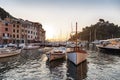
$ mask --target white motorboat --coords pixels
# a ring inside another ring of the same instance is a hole
[[[120,40],[118,39],[107,39],[109,40],[105,40],[100,43],[101,44],[96,45],[98,49],[106,51],[108,51],[112,52],[110,51],[115,52],[120,52]]]
[[[78,46],[77,42],[77,38],[76,41],[76,46],[70,48],[68,52],[67,53],[67,58],[76,65],[77,65],[84,61],[85,59],[86,61],[87,56],[87,52],[84,50],[83,50],[81,46]],[[76,24],[76,36],[77,34],[77,22]]]
[[[40,46],[28,45],[29,46],[24,46],[23,49],[26,50],[35,49],[39,49],[40,47]]]
[[[58,59],[65,58],[66,56],[65,52],[66,53],[65,49],[58,47],[60,48],[55,48],[47,53],[47,56],[50,62],[51,61]]]

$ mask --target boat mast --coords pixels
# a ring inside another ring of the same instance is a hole
[[[77,46],[77,21],[76,23],[76,48]]]

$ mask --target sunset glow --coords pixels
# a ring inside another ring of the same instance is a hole
[[[43,26],[44,29],[45,27],[46,35],[46,39],[58,39],[62,40],[67,38],[65,37],[68,37],[68,33],[70,33],[71,29],[71,23],[73,23],[73,24],[77,21],[78,23],[78,31],[81,31],[83,27],[89,26],[96,23],[100,18],[104,19],[104,20],[112,22],[116,24],[120,25],[120,19],[119,12],[120,14],[119,5],[119,0],[11,0],[0,0],[0,6],[4,8],[7,11],[15,17],[24,19],[25,20],[29,20],[35,22],[40,22]],[[62,32],[62,38],[60,35],[60,29]],[[73,27],[75,26],[74,24],[73,26]]]
[[[45,38],[49,40],[52,39],[56,36],[58,36],[54,33],[56,33],[56,31],[52,26],[48,25],[44,25],[44,28],[46,31],[47,38]]]

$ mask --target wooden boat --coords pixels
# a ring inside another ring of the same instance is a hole
[[[58,59],[65,58],[66,55],[64,50],[62,50],[59,48],[54,48],[54,49],[47,53],[47,56],[50,62],[51,61]]]
[[[21,49],[16,50],[14,49],[7,49],[3,48],[5,49],[0,49],[0,58],[8,57],[17,55],[21,53]]]
[[[87,56],[88,55],[86,51],[83,50],[79,47],[74,47],[71,51],[67,52],[67,58],[76,65],[78,65],[79,64],[85,60],[86,60]]]
[[[77,43],[77,37],[76,39],[76,46],[72,47],[71,48],[69,52],[67,54],[67,58],[76,65],[77,65],[84,61],[85,59],[86,61],[87,56],[87,52],[86,51],[81,48],[83,47],[78,46]],[[77,34],[77,22],[76,24],[76,36]]]

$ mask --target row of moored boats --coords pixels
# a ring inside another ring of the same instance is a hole
[[[84,61],[85,60],[86,60],[88,54],[87,53],[87,52],[80,47],[70,47],[72,48],[59,47],[55,48],[57,47],[54,48],[50,51],[46,53],[49,60],[49,61],[53,61],[59,59],[66,58],[72,62],[76,65],[77,65]]]
[[[78,45],[78,42],[76,37],[75,45],[74,46],[70,46],[69,49],[70,50],[66,50],[65,48],[60,47],[56,49],[57,48],[55,48],[49,52],[48,51],[47,56],[49,60],[50,61],[62,58],[67,57],[67,59],[74,63],[76,65],[77,65],[86,60],[87,56],[87,52],[85,50],[84,51],[82,47]],[[76,24],[76,33],[75,33],[77,36],[77,21]]]
[[[36,45],[30,44],[26,46],[25,45],[25,44],[18,45],[20,46],[18,48],[17,45],[11,43],[7,45],[2,46],[4,45],[0,45],[0,58],[3,58],[13,56],[20,54],[22,50],[28,50],[35,49],[39,49],[41,47]]]

